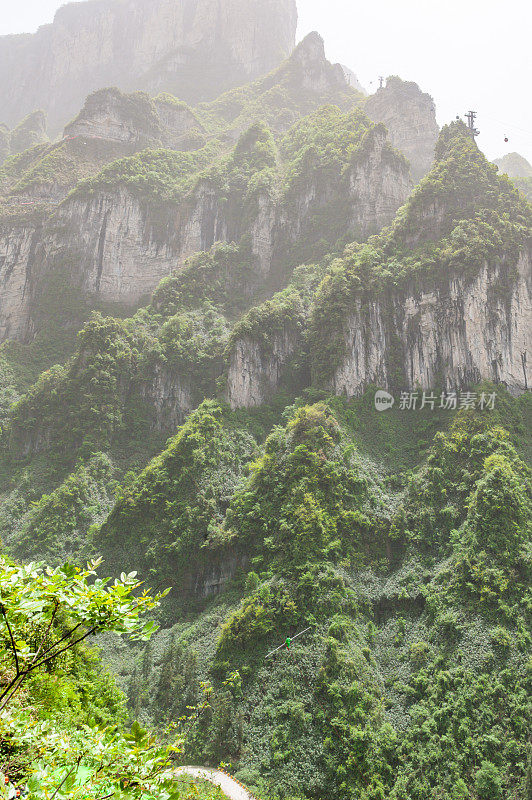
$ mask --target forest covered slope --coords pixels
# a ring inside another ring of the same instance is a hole
[[[232,69],[215,84],[195,86],[160,30],[153,30],[166,70],[143,64],[119,87],[83,84],[62,138],[47,142],[39,116],[14,130],[0,130],[0,456],[0,609],[0,767],[30,788],[30,800],[97,800],[110,795],[138,800],[220,800],[217,788],[167,776],[168,764],[225,765],[262,800],[525,800],[532,796],[531,697],[532,207],[510,178],[484,157],[466,125],[457,120],[438,131],[433,101],[414,84],[396,77],[367,99],[347,82],[344,68],[327,62],[322,38],[313,33],[292,49],[296,13],[291,3],[266,3],[284,35],[261,39],[261,53],[251,52],[250,28],[262,30],[266,5],[230,3],[222,28],[235,34],[232,12],[245,7],[242,37],[234,36]],[[3,705],[19,678],[20,660],[55,651],[46,636],[67,637],[78,629],[97,636],[98,653],[83,640],[33,673],[5,715]],[[182,21],[191,65],[200,57],[216,22],[199,2],[156,2],[159,8],[188,10]],[[65,7],[50,28],[20,42],[17,58],[68,23],[74,31],[93,6],[100,24],[128,5],[106,1]],[[94,573],[120,575],[116,583],[99,583]],[[157,587],[152,600],[136,581]],[[140,609],[155,623],[139,628]],[[190,44],[199,25],[203,45]],[[0,41],[4,59],[14,43]],[[42,599],[24,600],[23,587]],[[12,613],[18,639],[6,625]]]

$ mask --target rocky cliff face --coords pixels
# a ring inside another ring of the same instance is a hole
[[[142,398],[153,410],[154,426],[160,430],[174,431],[182,424],[187,413],[193,410],[196,404],[195,392],[188,375],[181,375],[176,371],[157,365],[146,381],[141,384],[139,393]]]
[[[233,406],[252,406],[264,400],[278,387],[295,351],[305,352],[302,341],[308,341],[313,383],[337,394],[360,395],[372,384],[394,391],[443,388],[458,390],[485,380],[505,385],[511,393],[518,394],[531,388],[530,354],[532,346],[532,252],[530,240],[530,207],[507,180],[501,179],[476,146],[463,124],[453,124],[443,130],[436,151],[438,159],[427,179],[421,183],[389,227],[362,247],[356,243],[347,247],[341,258],[337,258],[315,296],[309,318],[300,320],[303,330],[308,326],[308,337],[300,331],[289,343],[268,333],[265,343],[274,342],[274,348],[265,347],[264,326],[268,315],[259,314],[261,325],[244,324],[241,336],[235,337],[229,369],[229,399]],[[275,331],[282,331],[294,318],[294,309],[278,307]]]
[[[103,300],[135,306],[142,298],[148,298],[155,287],[177,264],[178,247],[170,231],[166,237],[156,227],[161,221],[143,202],[123,187],[111,192],[102,192],[87,200],[76,196],[60,207],[50,227],[46,247],[48,261],[52,262],[56,255],[70,255],[74,279],[82,290]],[[171,216],[170,212],[167,216],[169,228]]]
[[[232,408],[250,408],[260,406],[270,399],[280,385],[288,362],[302,345],[302,335],[288,323],[282,330],[271,337],[266,345],[249,336],[239,339],[232,348],[228,370],[226,398]]]
[[[201,134],[203,129],[190,107],[169,95],[159,95],[153,100],[146,94],[142,92],[127,94],[115,88],[108,88],[97,91],[88,97],[81,112],[64,130],[64,139],[80,137],[95,138],[127,144],[138,150],[149,148],[166,147],[170,149],[187,149],[192,142],[191,136]]]
[[[395,212],[408,196],[411,186],[406,163],[392,154],[382,128],[370,126],[360,146],[360,152],[346,171],[324,172],[319,163],[310,162],[305,181],[295,180],[286,187],[282,174],[277,177],[278,183],[253,195],[242,205],[242,192],[238,190],[228,203],[226,185],[220,185],[217,175],[201,177],[180,202],[151,202],[128,187],[127,181],[87,191],[81,189],[67,198],[34,235],[33,228],[6,222],[3,245],[5,252],[0,268],[4,287],[3,305],[0,309],[0,328],[6,337],[27,338],[36,327],[27,324],[34,295],[38,296],[59,264],[80,291],[100,303],[117,303],[133,307],[149,296],[164,277],[183,267],[186,259],[196,252],[208,250],[217,242],[239,242],[244,235],[248,237],[252,256],[263,279],[286,268],[287,253],[302,243],[306,245],[329,235],[329,210],[341,208],[345,228],[365,237],[392,220]]]
[[[396,77],[389,77],[385,86],[365,101],[364,110],[372,120],[383,123],[387,127],[392,144],[406,156],[410,162],[413,176],[417,182],[430,170],[434,159],[434,150],[439,131],[436,119],[434,102],[428,94],[423,93],[415,83],[403,81]]]
[[[532,249],[522,251],[516,270],[502,263],[496,266],[485,264],[473,281],[458,274],[449,275],[437,286],[408,287],[387,297],[366,302],[361,298],[354,306],[344,328],[346,355],[344,362],[335,373],[330,385],[336,394],[359,395],[372,383],[386,389],[430,389],[441,385],[450,390],[472,385],[482,380],[503,383],[514,395],[532,387],[532,325]]]
[[[532,387],[532,248],[522,250],[516,268],[503,262],[495,266],[485,263],[473,280],[457,273],[448,275],[436,285],[428,281],[423,285],[416,282],[378,296],[363,292],[352,303],[343,324],[343,361],[323,388],[350,397],[361,395],[371,384],[392,391],[445,389],[451,391],[474,385],[484,380],[505,385],[512,394],[520,394]],[[301,354],[304,340],[303,331],[290,324],[288,313],[285,326],[265,342],[259,331],[239,337],[232,348],[229,362],[226,398],[233,408],[249,408],[265,404],[293,372],[292,361],[296,353]]]
[[[0,339],[3,341],[8,339],[23,340],[28,337],[30,330],[29,323],[31,291],[31,280],[39,260],[39,251],[42,240],[42,226],[31,219],[14,219],[0,224]]]
[[[223,4],[209,0],[128,0],[124,2],[89,0],[60,7],[52,24],[44,26],[34,35],[6,36],[0,38],[0,102],[5,122],[11,126],[23,115],[41,107],[48,112],[51,131],[56,132],[81,108],[84,97],[103,86],[116,85],[125,90],[144,89],[153,92],[168,91],[187,101],[212,99],[226,89],[246,82],[271,70],[290,53],[294,46],[297,14],[294,0],[225,0]]]

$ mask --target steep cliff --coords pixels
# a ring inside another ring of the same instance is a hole
[[[434,102],[428,94],[422,92],[415,83],[403,81],[395,75],[387,79],[386,85],[365,101],[364,110],[371,120],[384,123],[389,133],[392,144],[402,152],[410,162],[413,176],[417,182],[430,170],[434,159],[434,152],[439,130],[436,119]]]
[[[486,262],[473,280],[458,273],[449,273],[435,285],[430,281],[421,280],[386,299],[360,299],[354,302],[344,327],[346,357],[335,373],[331,384],[337,394],[360,395],[371,383],[390,390],[442,387],[448,391],[473,385],[485,380],[503,384],[513,393],[525,392],[532,386],[532,368],[529,355],[532,347],[532,250],[523,249],[516,267],[512,260],[493,263]]]
[[[2,219],[0,223],[0,334],[2,341],[9,339],[23,340],[29,335],[30,329],[29,315],[30,311],[31,281],[38,259],[38,254],[43,232],[43,218],[35,215],[23,214],[14,214]]]
[[[100,174],[80,184],[51,216],[42,211],[38,237],[6,211],[4,239],[5,257],[0,268],[4,286],[3,327],[9,337],[26,338],[43,324],[38,300],[53,275],[60,271],[80,293],[98,303],[119,303],[131,308],[149,296],[164,277],[182,269],[187,258],[221,241],[239,243],[244,237],[255,272],[254,289],[283,286],[293,266],[325,254],[343,237],[369,236],[391,220],[398,207],[406,200],[411,188],[407,164],[387,143],[384,127],[372,125],[360,111],[344,114],[332,107],[316,113],[294,128],[276,145],[269,129],[257,124],[242,136],[232,152],[220,159],[216,143],[192,152],[150,150],[109,165]],[[33,183],[19,184],[18,192],[52,196],[58,172],[39,184],[39,171],[35,169]],[[13,245],[13,236],[34,242],[31,250]],[[20,320],[32,317],[32,325],[8,323],[13,315]],[[82,147],[83,138],[64,142],[63,147]],[[107,144],[93,139],[95,149]],[[21,292],[21,275],[27,288]]]
[[[314,322],[314,374],[338,393],[359,394],[372,382],[391,389],[437,388],[457,389],[484,380],[504,383],[515,394],[531,388],[530,351],[532,344],[532,265],[530,246],[532,210],[505,178],[500,178],[478,150],[462,124],[444,130],[437,149],[438,162],[399,215],[391,230],[370,241],[366,248],[352,250],[336,273],[324,282],[317,299]],[[323,340],[323,330],[331,332]]]
[[[89,0],[85,2],[66,5],[59,9],[52,24],[44,26],[34,35],[6,36],[0,38],[0,100],[5,122],[12,125],[23,115],[41,107],[48,113],[51,132],[57,133],[79,109],[86,95],[104,86],[115,85],[125,90],[144,89],[153,92],[168,91],[187,101],[212,99],[226,89],[246,82],[271,70],[293,50],[297,18],[295,0],[231,0],[222,5],[206,0],[158,0],[148,3],[138,0],[123,2]]]
[[[233,408],[261,404],[283,384],[292,391],[310,382],[303,332],[308,325],[310,302],[321,274],[319,268],[297,270],[290,287],[237,324],[229,341],[230,322],[280,285],[286,285],[298,254],[326,251],[343,234],[354,228],[368,233],[393,216],[389,191],[392,186],[393,209],[407,196],[410,186],[406,162],[387,145],[384,131],[358,112],[345,115],[331,108],[305,120],[277,148],[268,129],[259,124],[243,135],[233,153],[216,167],[201,174],[191,190],[183,192],[183,184],[154,184],[150,198],[138,174],[131,182],[114,181],[125,165],[112,165],[113,184],[106,189],[103,177],[75,192],[54,214],[30,226],[30,215],[6,222],[6,241],[10,243],[3,270],[5,304],[2,308],[6,337],[29,341],[52,325],[56,336],[71,336],[92,304],[119,303],[121,308],[138,305],[166,275],[149,308],[124,324],[114,319],[89,322],[80,334],[77,351],[64,370],[51,372],[20,401],[11,422],[10,447],[14,453],[34,454],[65,445],[74,454],[88,435],[98,442],[115,439],[135,404],[143,406],[142,418],[151,428],[172,431],[204,396],[216,394],[216,382],[229,362],[226,397]],[[174,153],[165,166],[175,182],[181,157],[189,167],[189,154]],[[186,264],[185,255],[210,248],[221,237],[235,243],[194,257]],[[153,174],[147,154],[141,156],[147,174]],[[335,226],[330,216],[331,207],[339,213]],[[57,402],[69,412],[58,415]],[[316,144],[329,144],[319,155]],[[102,380],[107,398],[102,406]]]
[[[231,408],[253,408],[267,403],[281,387],[290,392],[296,392],[308,385],[310,375],[306,339],[312,299],[322,277],[324,270],[315,266],[297,268],[288,287],[260,306],[252,309],[233,327],[227,351],[227,375],[224,396]]]
[[[313,383],[349,397],[362,394],[371,383],[393,391],[442,388],[455,391],[485,381],[504,384],[514,395],[530,389],[532,378],[530,358],[532,343],[532,290],[531,209],[506,178],[500,177],[479,151],[463,125],[453,125],[443,131],[436,149],[437,162],[390,227],[364,245],[350,245],[342,258],[334,261],[318,290],[310,314],[310,338],[308,318],[281,295],[279,300],[253,312],[233,330],[227,397],[233,407],[260,405],[297,373],[289,363],[296,353],[300,360],[307,347],[313,367]]]

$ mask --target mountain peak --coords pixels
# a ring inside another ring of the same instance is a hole
[[[166,91],[190,103],[212,100],[224,91],[255,79],[278,66],[294,49],[297,21],[296,0],[224,0],[222,15],[211,0],[195,0],[186,3],[179,0],[151,0],[145,3],[134,0],[86,0],[61,7],[54,22],[23,38],[0,36],[0,102],[5,122],[11,126],[22,116],[42,106],[48,114],[51,129],[55,134],[77,113],[87,95],[104,86],[116,85],[123,91],[141,89],[153,94]]]
[[[293,58],[310,58],[317,61],[326,61],[324,38],[318,32],[313,31],[303,38],[296,48],[293,54]]]
[[[509,153],[499,159],[494,160],[494,164],[498,167],[500,172],[506,174],[511,178],[532,178],[532,166],[528,160],[516,152]]]
[[[386,86],[382,87],[365,101],[364,110],[373,121],[385,123],[393,145],[404,153],[411,163],[413,177],[419,181],[430,169],[434,159],[434,148],[438,137],[439,129],[436,119],[436,110],[432,97],[422,91],[416,83],[404,81],[397,76],[392,76],[387,79]]]

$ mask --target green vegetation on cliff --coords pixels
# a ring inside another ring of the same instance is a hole
[[[219,791],[184,780],[154,788],[152,779],[169,753],[164,743],[180,729],[173,756],[183,763],[226,764],[264,800],[524,800],[532,795],[532,758],[529,741],[531,678],[531,394],[512,398],[503,388],[484,384],[470,389],[495,395],[495,408],[375,411],[373,386],[354,399],[329,395],[330,379],[345,358],[346,328],[356,307],[365,319],[381,303],[389,348],[380,354],[393,380],[403,372],[393,308],[459,278],[467,286],[484,268],[501,271],[493,293],[508,301],[531,229],[532,209],[510,180],[488,163],[461,122],[443,128],[433,168],[386,229],[367,238],[381,195],[360,222],[358,185],[370,180],[374,163],[408,188],[408,164],[388,143],[385,129],[366,118],[339,69],[325,62],[320,41],[311,36],[279,70],[193,111],[172,97],[104,91],[89,98],[86,114],[108,101],[157,144],[163,114],[184,113],[203,128],[197,150],[147,149],[112,161],[109,143],[77,139],[39,146],[7,160],[0,174],[1,189],[20,194],[76,186],[54,218],[44,209],[31,219],[57,232],[67,203],[99,203],[102,197],[131,195],[148,215],[155,249],[188,234],[208,249],[176,260],[146,306],[121,319],[119,308],[98,310],[73,281],[77,260],[59,251],[39,299],[34,341],[4,345],[0,363],[0,534],[4,550],[22,563],[42,558],[51,566],[0,564],[0,704],[22,661],[39,657],[42,636],[101,633],[102,660],[115,671],[117,684],[99,668],[99,656],[79,642],[71,653],[43,662],[27,683],[7,729],[0,714],[0,755],[18,781],[30,777],[30,764],[39,763],[30,799],[219,800]],[[126,645],[104,632],[137,632],[135,612],[144,602],[143,581],[171,590],[147,605],[160,625]],[[104,598],[98,577],[80,565],[101,553],[119,579]],[[76,591],[46,589],[44,601],[19,597],[19,583],[30,593],[62,580]],[[95,769],[93,794],[77,785],[77,767]],[[60,759],[56,751],[46,719],[67,742]],[[21,740],[17,714],[29,739],[42,729],[43,747]],[[255,380],[261,407],[241,396],[229,407]],[[8,234],[24,219],[9,210]],[[6,625],[6,612],[17,622],[16,638]],[[66,788],[55,793],[58,768]],[[95,766],[92,751],[105,754]]]
[[[500,797],[523,797],[526,770],[530,635],[528,613],[530,578],[530,474],[493,418],[466,411],[457,416],[450,431],[438,434],[426,464],[414,472],[398,505],[395,496],[375,482],[367,461],[349,443],[348,432],[324,404],[290,410],[287,423],[275,429],[243,485],[237,487],[222,524],[213,526],[210,546],[246,553],[250,560],[234,583],[193,622],[176,625],[170,647],[195,649],[198,658],[197,677],[176,660],[174,675],[194,694],[194,681],[203,675],[212,681],[211,712],[198,722],[188,741],[187,757],[237,762],[243,780],[271,793],[324,797],[334,787],[335,796],[423,800],[437,789],[444,798],[469,797],[493,784]],[[264,656],[286,636],[310,625],[312,630],[290,648],[267,660]],[[462,461],[472,449],[478,467],[470,475]],[[148,694],[162,710],[169,706],[163,695]],[[408,519],[409,533],[398,531],[397,518]],[[455,504],[456,514],[442,508],[442,497]],[[236,669],[243,685],[227,684]],[[425,534],[431,525],[440,536]]]
[[[463,123],[453,123],[443,129],[436,150],[436,161],[432,170],[420,183],[391,226],[362,244],[349,245],[342,256],[333,262],[317,293],[311,326],[311,348],[315,381],[326,383],[341,364],[345,355],[344,324],[349,311],[359,300],[363,306],[379,301],[385,303],[390,288],[407,287],[412,291],[430,290],[434,285],[444,285],[451,275],[458,274],[467,281],[475,277],[482,266],[503,264],[508,276],[507,286],[501,286],[501,292],[510,290],[520,252],[529,239],[532,222],[532,209],[506,177],[497,175],[497,170],[478,149]]]

